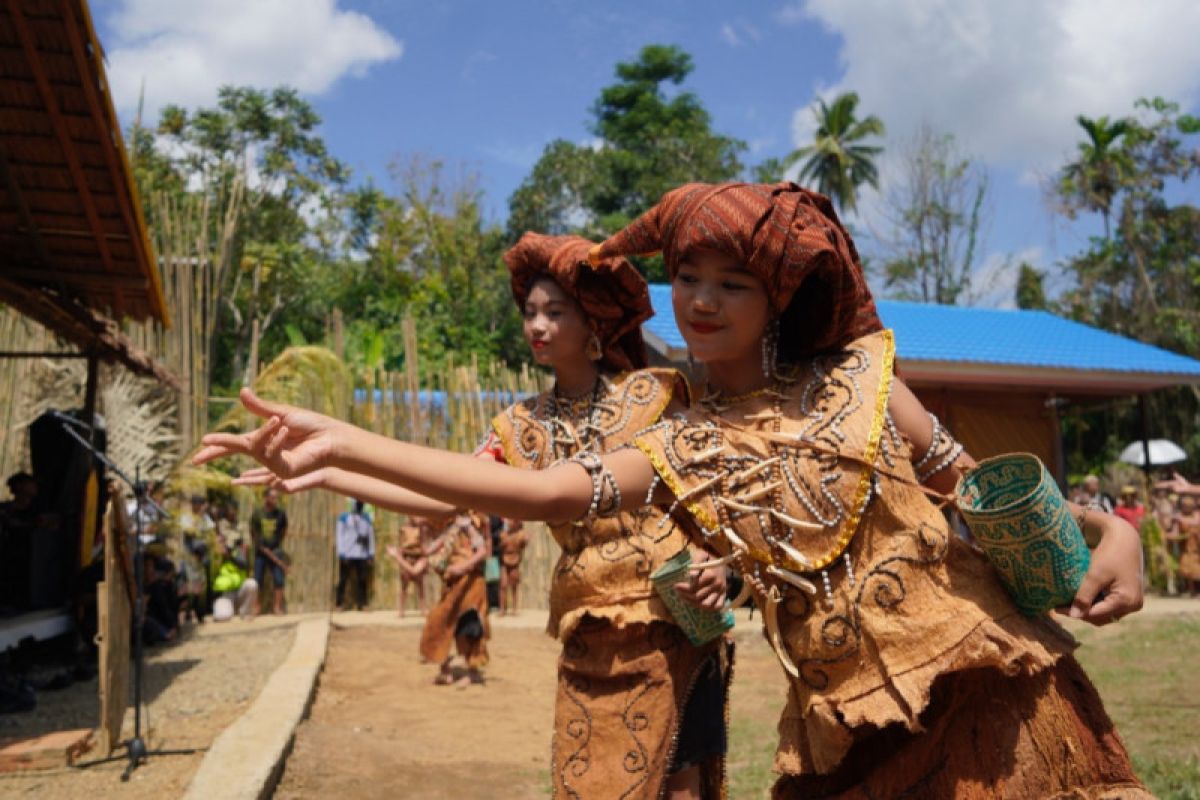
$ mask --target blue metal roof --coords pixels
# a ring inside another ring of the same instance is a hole
[[[1200,361],[1041,311],[979,308],[878,300],[878,311],[885,325],[894,330],[898,357],[911,360],[987,364],[1079,370],[1168,374],[1200,378]],[[643,328],[673,349],[687,347],[674,321],[669,284],[651,284],[650,297],[656,315]]]

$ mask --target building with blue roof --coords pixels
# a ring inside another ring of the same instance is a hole
[[[1034,452],[1061,476],[1063,467],[1058,420],[1061,408],[1071,403],[1086,403],[1105,398],[1143,394],[1167,387],[1200,383],[1200,361],[1041,311],[979,308],[878,300],[878,311],[885,325],[895,332],[899,374],[931,411],[937,414],[976,457],[1016,451]],[[653,284],[649,289],[655,316],[642,327],[648,346],[660,363],[685,364],[687,347],[676,325],[668,284]]]

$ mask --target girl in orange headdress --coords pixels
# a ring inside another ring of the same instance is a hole
[[[689,642],[650,583],[650,574],[688,546],[688,535],[660,510],[648,509],[550,525],[562,553],[551,580],[548,632],[562,640],[552,757],[555,797],[611,798],[699,797],[724,795],[725,694],[733,648],[721,638],[699,647]],[[671,401],[687,404],[687,384],[674,369],[649,369],[639,325],[652,314],[646,282],[628,260],[618,257],[587,263],[592,243],[579,237],[526,234],[506,254],[515,299],[524,316],[524,331],[537,362],[555,370],[555,388],[513,405],[497,417],[475,457],[529,470],[545,470],[560,460],[627,447],[641,430],[658,422]],[[441,513],[453,507],[362,475],[327,468],[286,489],[322,487],[353,493],[381,506],[417,513]],[[694,580],[675,588],[701,607],[718,608],[724,603],[724,566],[700,571]],[[696,562],[709,558],[698,550]]]
[[[290,407],[267,404],[246,392],[242,401],[268,421],[254,434],[208,436],[200,458],[247,452],[282,476],[298,476],[332,463],[385,478],[429,495],[518,517],[601,519],[648,504],[692,519],[702,540],[736,566],[752,590],[791,690],[779,727],[775,797],[901,798],[1147,797],[1097,694],[1071,654],[1075,641],[1047,617],[1022,617],[982,554],[956,535],[931,496],[948,492],[972,461],[895,375],[894,343],[879,321],[853,245],[826,198],[789,183],[682,186],[592,254],[595,259],[661,250],[672,282],[676,319],[693,355],[708,367],[708,391],[693,408],[669,413],[630,447],[602,457],[586,453],[536,476],[392,441]],[[1097,625],[1110,622],[1142,605],[1138,533],[1114,516],[1076,507],[1072,509],[1097,546],[1070,614]]]

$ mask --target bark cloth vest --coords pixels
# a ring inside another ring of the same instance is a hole
[[[657,621],[674,622],[668,610],[654,592],[648,579],[651,573],[686,546],[689,537],[659,509],[649,508],[607,519],[597,519],[580,526],[572,523],[554,525],[549,528],[562,551],[551,578],[548,633],[565,640],[586,614],[620,625]],[[493,420],[493,428],[502,445],[505,462],[516,467],[539,470],[585,450],[604,454],[632,442],[638,433],[658,421],[677,391],[686,386],[680,374],[670,369],[644,369],[601,380],[596,392],[571,405],[546,392],[513,405]]]
[[[910,445],[894,426],[887,411],[894,357],[892,331],[881,331],[794,368],[770,389],[737,398],[708,397],[692,410],[659,423],[636,441],[717,552],[743,551],[737,563],[754,589],[769,639],[790,679],[788,701],[782,716],[776,767],[785,774],[833,772],[862,733],[897,723],[912,731],[922,730],[918,717],[929,703],[931,687],[938,675],[991,666],[1010,676],[1044,671],[1075,646],[1072,638],[1050,619],[1027,619],[1018,613],[981,553],[952,532],[942,512],[916,486]]]
[[[670,765],[674,763],[682,720],[694,687],[708,665],[716,664],[722,681],[729,680],[732,646],[721,639],[702,647],[691,646],[652,587],[649,576],[688,544],[688,535],[661,509],[649,507],[612,518],[589,520],[586,525],[552,525],[551,532],[563,550],[552,575],[548,632],[564,643],[559,661],[551,771],[553,797],[580,800],[652,800],[663,796]],[[638,433],[659,420],[676,392],[687,390],[682,378],[673,370],[647,369],[603,380],[590,398],[569,409],[549,392],[515,405],[492,422],[508,465],[540,470],[582,451],[605,453],[630,444]],[[714,752],[697,756],[705,798],[726,797],[724,757]],[[714,710],[720,726],[725,719],[720,708]]]

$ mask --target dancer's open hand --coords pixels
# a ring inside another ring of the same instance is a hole
[[[235,454],[248,455],[267,467],[279,478],[286,479],[305,474],[323,466],[333,456],[337,432],[344,424],[330,417],[289,405],[265,401],[258,397],[248,388],[243,388],[240,394],[241,402],[252,413],[267,420],[259,429],[244,434],[210,433],[201,439],[202,448],[193,456],[193,463],[199,465],[218,458]]]
[[[1095,625],[1105,625],[1141,609],[1143,604],[1142,549],[1140,538],[1132,526],[1119,518],[1101,512],[1089,511],[1088,520],[1102,529],[1101,541],[1092,553],[1090,566],[1071,605],[1058,611]]]

